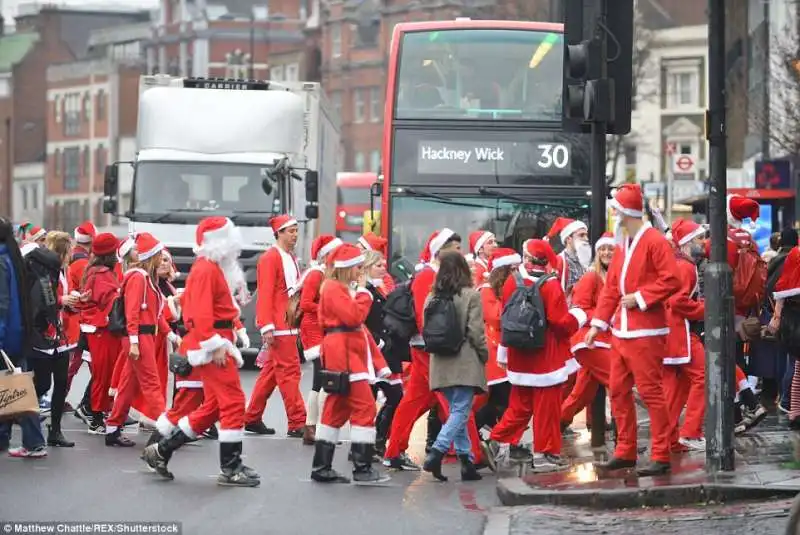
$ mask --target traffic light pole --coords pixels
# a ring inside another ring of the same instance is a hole
[[[706,385],[707,404],[706,415],[706,468],[708,472],[734,471],[734,455],[733,432],[734,428],[735,336],[733,311],[732,272],[727,262],[727,186],[726,173],[727,165],[726,142],[726,101],[725,4],[725,0],[709,0],[708,6],[709,16],[708,37],[709,41],[709,123],[708,136],[710,147],[709,219],[711,234],[711,257],[704,276],[705,313]]]
[[[607,121],[592,121],[591,126],[591,153],[590,174],[591,194],[590,237],[593,244],[600,239],[606,228],[606,166],[607,148],[606,143]],[[599,386],[591,407],[592,424],[591,435],[591,444],[593,448],[605,447],[606,418],[606,392],[604,386]],[[601,58],[600,67],[600,79],[604,81],[607,77],[607,38],[605,30],[601,29],[597,32],[600,39]],[[605,23],[607,10],[606,1],[601,1],[599,20]],[[605,103],[608,107],[613,105],[613,100]]]

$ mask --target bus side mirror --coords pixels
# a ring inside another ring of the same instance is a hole
[[[109,214],[116,214],[118,211],[118,199],[119,187],[118,164],[114,162],[113,164],[106,166],[104,177],[104,189],[103,212]]]
[[[273,187],[270,178],[264,178],[261,183],[262,189],[267,196],[271,195],[273,191]]]

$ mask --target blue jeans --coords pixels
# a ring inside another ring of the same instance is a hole
[[[12,426],[15,422],[21,427],[22,433],[22,444],[25,449],[32,450],[45,445],[45,441],[42,430],[40,418],[38,414],[20,416],[12,420],[7,420],[0,422],[0,449],[7,449],[11,438],[12,430]],[[19,366],[26,371],[32,371],[24,360]]]
[[[467,426],[475,392],[474,387],[453,386],[441,389],[441,393],[447,399],[449,406],[449,417],[442,427],[432,447],[445,455],[450,448],[453,443],[457,455],[471,455],[471,442],[467,430]]]

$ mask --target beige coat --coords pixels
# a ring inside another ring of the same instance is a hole
[[[453,386],[469,386],[474,387],[479,391],[487,391],[487,382],[485,372],[485,365],[488,359],[488,350],[485,335],[485,328],[480,294],[472,288],[464,288],[454,299],[458,316],[465,328],[466,338],[458,355],[448,356],[438,356],[431,353],[429,378],[431,391]],[[426,300],[425,307],[431,301],[431,295]]]

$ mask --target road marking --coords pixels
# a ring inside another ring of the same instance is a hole
[[[36,470],[48,470],[51,468],[47,466],[43,466],[39,465],[41,466],[33,466],[33,469]]]
[[[509,535],[510,531],[510,525],[511,515],[504,512],[497,512],[493,511],[488,514],[486,518],[486,522],[484,528],[483,535]]]

